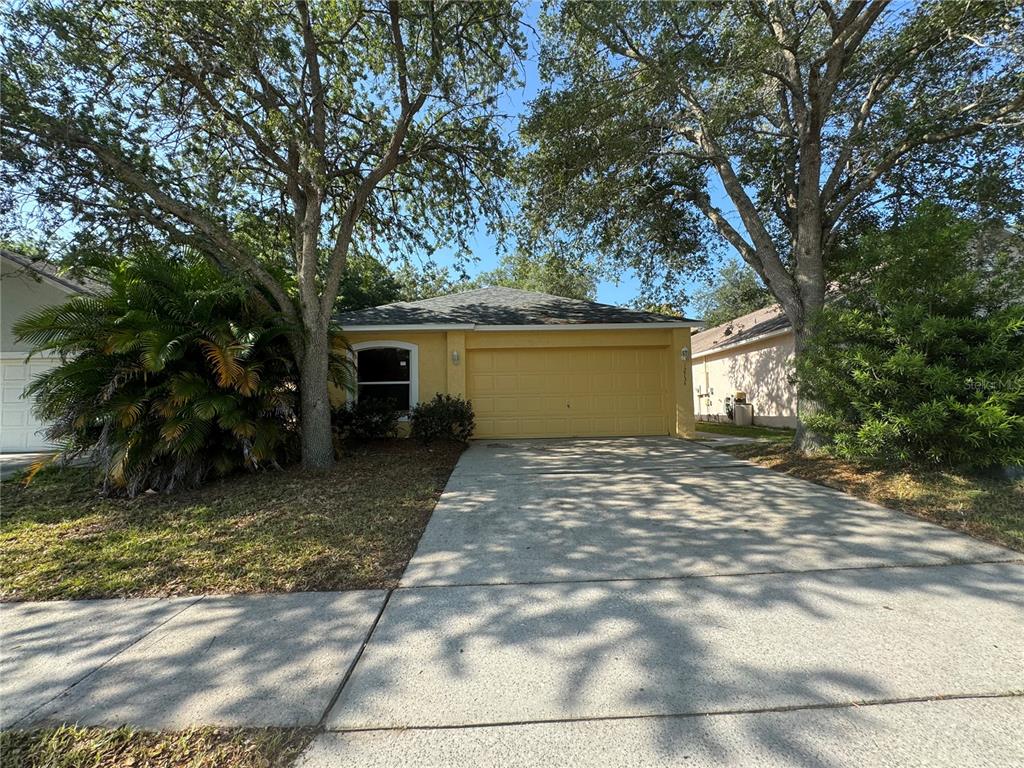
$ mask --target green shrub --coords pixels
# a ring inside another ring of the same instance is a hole
[[[446,439],[464,443],[468,441],[474,431],[475,423],[474,413],[470,402],[460,397],[439,393],[430,401],[416,405],[411,411],[411,436],[426,443],[439,439]]]
[[[365,399],[354,402],[349,402],[334,410],[332,417],[332,425],[336,442],[348,440],[363,442],[376,439],[396,437],[400,414],[394,402],[380,399]]]
[[[60,445],[63,458],[89,453],[99,464],[103,492],[132,496],[147,490],[165,491],[200,484],[209,474],[224,475],[241,468],[256,470],[289,458],[300,418],[297,394],[298,373],[287,339],[291,330],[260,293],[226,278],[205,260],[191,253],[177,259],[155,251],[146,251],[107,265],[103,277],[108,288],[99,295],[74,297],[62,305],[45,308],[16,322],[15,333],[40,351],[58,353],[63,363],[34,379],[25,392],[36,399],[36,413],[49,424],[47,439]],[[347,381],[348,359],[339,353],[332,361],[333,376],[340,383]]]
[[[796,366],[801,396],[815,404],[818,412],[805,418],[806,425],[830,441],[831,450],[842,456],[922,465],[978,468],[1024,464],[1024,304],[1006,286],[1021,285],[1021,256],[979,248],[978,229],[938,207],[925,208],[899,230],[862,237],[853,254],[858,270],[844,281],[843,295],[828,306],[813,325],[813,333]]]

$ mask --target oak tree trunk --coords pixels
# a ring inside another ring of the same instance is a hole
[[[324,470],[333,466],[334,457],[331,428],[331,416],[328,381],[329,341],[325,330],[310,330],[305,344],[300,371],[301,439],[302,447],[302,467],[308,470]]]
[[[806,426],[804,419],[806,415],[814,413],[816,406],[814,402],[798,396],[797,405],[798,421],[794,437],[794,448],[803,453],[811,453],[821,450],[824,446],[824,442],[820,436]],[[802,353],[809,337],[809,330],[805,321],[798,324],[794,323],[794,356],[797,360]]]

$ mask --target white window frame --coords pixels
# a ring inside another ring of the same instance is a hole
[[[355,343],[351,345],[352,353],[352,361],[356,371],[355,387],[352,393],[352,401],[358,401],[358,353],[362,350],[396,348],[409,351],[409,404],[410,412],[419,402],[419,372],[418,349],[417,345],[395,340],[376,340]],[[365,384],[396,384],[405,382],[361,382]],[[408,420],[408,414],[403,414],[399,420]]]

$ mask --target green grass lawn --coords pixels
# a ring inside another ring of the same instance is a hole
[[[853,495],[1019,551],[1024,551],[1024,480],[1011,480],[946,471],[918,471],[845,461],[825,456],[807,457],[778,444],[764,442],[718,447],[723,451],[785,473],[844,491]]]
[[[178,732],[147,732],[124,728],[113,729],[89,727],[61,726],[53,728],[0,732],[0,754],[4,768],[177,768],[283,768],[292,764],[313,737],[310,729],[232,729],[196,728]]]
[[[786,429],[777,429],[758,426],[740,426],[730,423],[706,422],[697,422],[696,431],[725,435],[766,439],[778,442],[790,442],[793,438],[793,431]]]
[[[13,478],[1,484],[3,514],[0,520],[0,600],[40,600],[181,595],[185,594],[308,591],[393,587],[410,558],[437,499],[461,451],[461,446],[439,444],[426,448],[409,439],[381,442],[350,453],[328,473],[308,473],[295,469],[240,476],[210,483],[194,491],[163,495],[147,494],[133,500],[104,498],[97,493],[88,468],[43,469],[28,486]]]

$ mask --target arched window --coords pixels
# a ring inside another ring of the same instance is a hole
[[[395,341],[372,341],[353,344],[357,373],[356,399],[377,399],[391,401],[399,411],[409,411],[418,401],[418,349],[416,345]]]

